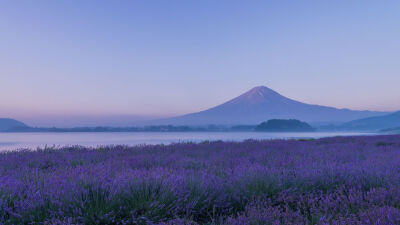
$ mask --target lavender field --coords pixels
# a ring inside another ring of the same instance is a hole
[[[340,137],[316,139],[227,142],[223,141],[128,147],[120,146],[95,148],[75,147],[29,151],[8,152],[0,154],[0,224],[162,224],[166,225],[193,224],[239,225],[256,224],[400,224],[400,136],[373,136],[369,137]]]

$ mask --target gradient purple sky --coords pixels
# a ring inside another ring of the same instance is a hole
[[[101,125],[110,122],[117,124],[144,118],[177,115],[201,110],[217,105],[246,91],[255,86],[265,85],[290,98],[305,102],[342,108],[395,111],[400,109],[400,1],[238,1],[232,0],[172,1],[69,1],[65,0],[15,1],[8,0],[0,2],[0,117],[12,117],[36,126]]]

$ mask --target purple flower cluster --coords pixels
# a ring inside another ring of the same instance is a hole
[[[260,224],[400,224],[400,136],[339,137],[310,140],[271,140],[263,141],[249,140],[242,142],[222,142],[182,143],[167,145],[135,146],[105,146],[96,148],[68,147],[57,149],[40,149],[36,151],[14,151],[0,154],[0,224],[162,224],[166,225],[193,224],[237,225]]]

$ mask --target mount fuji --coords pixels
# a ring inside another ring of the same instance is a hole
[[[316,124],[331,123],[341,123],[353,120],[374,116],[378,116],[387,114],[386,112],[366,111],[359,111],[347,109],[340,109],[332,107],[317,105],[303,103],[283,96],[270,88],[263,86],[259,86],[253,88],[247,92],[229,101],[217,106],[200,112],[192,113],[181,116],[153,121],[154,124],[189,125],[211,125],[209,124],[222,125],[253,124],[257,124],[270,119],[296,119]]]

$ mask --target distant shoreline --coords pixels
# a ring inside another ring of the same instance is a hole
[[[86,147],[115,146],[119,145],[126,146],[157,145],[168,145],[176,143],[183,143],[220,142],[234,142],[239,143],[248,140],[312,140],[331,137],[346,136],[381,136],[380,134],[374,133],[344,132],[245,132],[196,132],[191,132],[30,132],[8,133],[0,133],[0,152],[5,151],[32,150],[43,149],[54,146],[55,148],[79,146]]]

